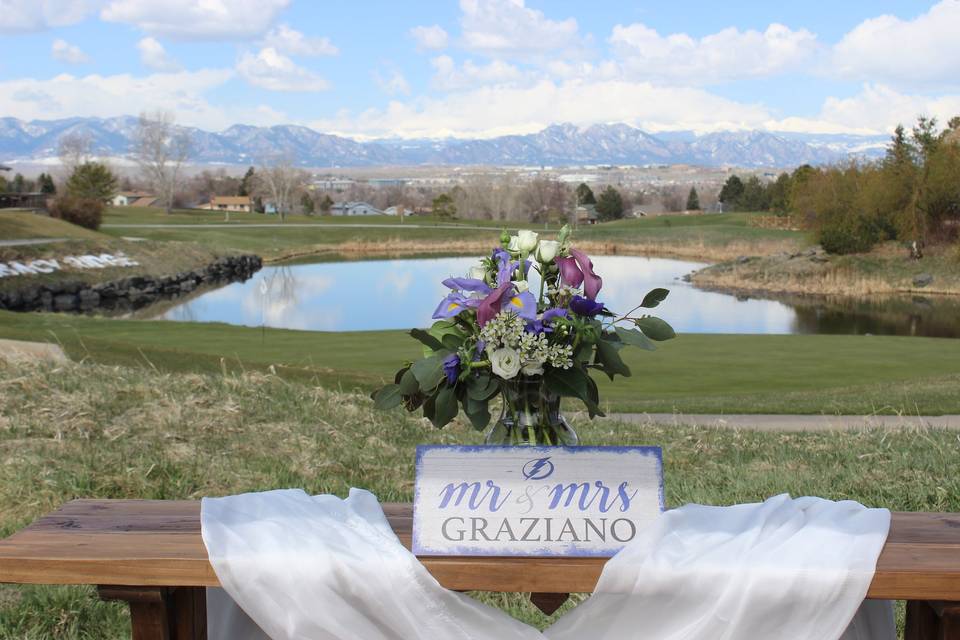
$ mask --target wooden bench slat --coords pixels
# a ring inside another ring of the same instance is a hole
[[[199,532],[200,501],[75,500],[0,543],[0,582],[55,584],[102,584],[152,586],[218,586],[217,579],[210,565]],[[878,562],[877,571],[869,595],[875,598],[940,600],[960,600],[960,514],[895,513],[893,517],[890,536]],[[556,593],[592,591],[606,560],[600,558],[545,558],[423,557],[424,564],[445,587],[461,590],[521,591]],[[409,547],[413,514],[409,504],[387,504],[383,507],[400,540]]]

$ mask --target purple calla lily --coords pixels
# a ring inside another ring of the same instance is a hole
[[[513,285],[509,281],[502,284],[485,298],[480,304],[477,310],[477,318],[479,326],[482,327],[496,316],[501,310],[503,297],[513,289]]]
[[[604,308],[603,304],[578,295],[572,298],[569,305],[571,310],[580,316],[591,317],[595,316],[603,312]]]
[[[576,262],[583,277],[584,291],[586,297],[594,301],[602,286],[602,278],[593,271],[593,263],[585,253],[570,247],[569,252]]]
[[[582,284],[584,278],[583,274],[578,267],[574,258],[570,257],[559,257],[554,260],[558,266],[562,283],[565,285],[576,288]]]
[[[453,290],[467,291],[480,293],[487,295],[493,290],[482,280],[471,278],[460,277],[452,278],[446,278],[442,283],[447,287]]]

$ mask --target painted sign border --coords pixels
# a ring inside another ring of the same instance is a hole
[[[605,551],[585,551],[559,554],[535,554],[519,552],[479,552],[469,547],[455,548],[456,554],[451,554],[449,549],[440,550],[422,546],[419,540],[419,519],[417,506],[420,502],[420,487],[416,480],[420,477],[424,454],[431,450],[442,449],[450,451],[469,453],[487,450],[512,450],[521,449],[535,453],[548,454],[559,450],[576,454],[594,452],[625,454],[629,452],[643,451],[656,457],[659,481],[658,490],[659,509],[662,514],[666,510],[665,501],[664,473],[662,447],[655,445],[621,446],[527,446],[519,447],[511,445],[417,445],[415,455],[415,478],[411,551],[416,555],[428,555],[436,557],[451,556],[502,557],[612,557],[612,553]]]

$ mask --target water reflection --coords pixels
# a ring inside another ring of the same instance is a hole
[[[463,275],[476,261],[472,257],[334,262],[267,267],[246,282],[231,284],[167,309],[160,317],[176,320],[209,322],[216,321],[242,325],[328,331],[398,329],[429,325],[431,312],[447,291],[441,282],[445,277]],[[657,312],[680,332],[778,334],[801,333],[839,333],[960,336],[956,306],[944,310],[940,302],[905,301],[898,303],[843,303],[801,300],[740,299],[729,294],[699,290],[679,278],[706,265],[693,262],[642,257],[604,256],[594,258],[596,269],[605,278],[601,298],[613,311],[626,311],[636,305],[650,288],[661,286],[672,290],[669,299]]]

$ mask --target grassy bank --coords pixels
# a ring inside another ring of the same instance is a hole
[[[66,239],[62,242],[0,247],[0,262],[18,261],[22,262],[41,259],[60,259],[69,256],[108,254],[115,255],[122,253],[139,263],[132,267],[110,267],[99,269],[77,269],[63,263],[61,270],[48,274],[32,274],[0,278],[0,290],[17,290],[38,284],[68,280],[76,282],[91,283],[105,282],[135,275],[169,275],[202,268],[224,253],[205,245],[192,242],[172,244],[152,241],[136,242],[89,230],[58,220],[30,213],[0,213],[0,239],[20,239],[35,238]]]
[[[349,217],[309,216],[288,216],[285,229],[276,217],[257,214],[232,214],[228,223],[220,212],[176,212],[170,215],[151,209],[110,208],[106,217],[104,231],[116,235],[135,236],[164,241],[197,241],[218,249],[238,249],[255,252],[267,259],[274,259],[331,252],[370,255],[409,255],[441,252],[471,254],[488,251],[490,246],[496,243],[501,229],[531,228],[549,234],[556,233],[558,226],[507,221],[469,220],[444,221],[429,217],[407,217],[403,223],[393,216]],[[737,213],[695,216],[672,215],[582,226],[576,230],[577,243],[585,249],[597,253],[633,255],[661,255],[704,260],[722,260],[741,255],[793,249],[802,244],[802,233],[754,227],[747,224],[754,214]],[[269,228],[250,226],[254,224],[275,224]],[[216,225],[212,229],[197,225]],[[190,225],[186,229],[172,225]]]
[[[441,432],[399,411],[378,414],[364,396],[319,388],[253,372],[237,375],[164,374],[145,368],[122,368],[75,363],[55,368],[0,363],[0,442],[4,463],[0,468],[0,533],[6,535],[73,497],[186,499],[291,486],[345,495],[350,486],[368,487],[383,500],[411,500],[413,478],[413,447],[420,443],[477,443],[480,437],[459,420]],[[954,470],[960,447],[955,433],[925,430],[787,434],[577,422],[584,441],[593,444],[658,444],[664,446],[667,502],[670,507],[692,501],[715,504],[756,501],[781,492],[849,499],[899,510],[960,511],[960,480]],[[97,602],[90,588],[0,587],[0,638],[108,639],[129,637],[125,610],[117,605]],[[518,595],[488,594],[483,597],[529,622],[543,626],[549,621]]]
[[[748,260],[733,260],[714,265],[695,273],[692,280],[696,285],[736,291],[758,291],[779,293],[858,296],[922,293],[926,295],[960,295],[960,255],[952,247],[933,247],[922,260],[910,259],[906,250],[894,243],[877,248],[870,254],[832,256],[821,253],[800,252],[752,257]],[[914,281],[924,275],[932,276],[930,282],[921,286]]]
[[[624,356],[635,376],[613,382],[598,377],[602,397],[609,411],[846,414],[895,413],[920,414],[960,413],[960,396],[955,392],[960,381],[960,340],[878,336],[804,335],[721,335],[685,334],[654,351],[626,350]],[[104,319],[58,314],[18,314],[0,311],[0,337],[61,343],[73,359],[156,368],[162,371],[234,372],[246,370],[276,371],[288,379],[314,381],[333,387],[372,389],[393,373],[405,359],[416,358],[418,344],[401,331],[331,333],[251,328],[209,323]]]

